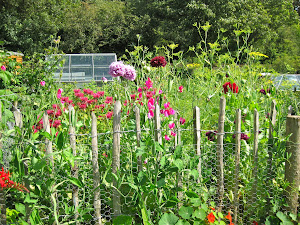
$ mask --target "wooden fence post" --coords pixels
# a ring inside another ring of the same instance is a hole
[[[6,196],[5,191],[4,189],[0,189],[0,209],[1,215],[0,220],[0,224],[6,225]],[[3,152],[2,137],[2,128],[0,131],[0,148]],[[0,100],[0,125],[2,122],[2,103]],[[2,163],[0,166],[3,167]]]
[[[135,106],[135,110],[136,124],[136,131],[137,145],[138,149],[140,147],[141,135],[140,117],[140,110],[138,106]],[[142,161],[142,156],[140,156],[142,155],[138,156],[137,160],[138,172],[142,171],[143,166]]]
[[[101,206],[100,185],[100,176],[98,160],[98,148],[97,129],[97,120],[96,116],[94,112],[93,111],[91,115],[92,117],[92,127],[91,131],[92,153],[93,176],[94,199],[94,206],[96,222],[95,224],[98,225],[102,225],[101,212]]]
[[[270,122],[269,129],[269,142],[268,153],[269,157],[268,162],[268,168],[269,178],[272,179],[273,177],[272,165],[273,153],[273,149],[274,143],[273,134],[274,128],[276,121],[276,117],[277,113],[276,108],[276,103],[274,99],[271,104]]]
[[[120,132],[121,128],[120,124],[121,118],[121,101],[117,100],[114,106],[113,128],[113,155],[112,168],[112,172],[118,176],[117,173],[120,168]],[[121,209],[120,194],[118,191],[118,185],[117,180],[114,179],[113,184],[114,187],[113,192],[113,206],[114,216],[117,216],[121,214]]]
[[[259,125],[259,115],[257,110],[255,108],[254,113],[254,136],[253,153],[253,178],[254,180],[252,185],[251,200],[252,200],[251,204],[253,204],[255,200],[256,193],[257,187],[257,175],[258,157],[258,143]]]
[[[224,96],[223,95],[220,99],[220,104],[219,117],[218,124],[217,143],[217,177],[218,187],[217,191],[218,195],[218,211],[220,212],[222,211],[224,194],[224,172],[223,155],[223,151],[224,145],[223,147],[224,133],[225,111],[226,104],[226,100]]]
[[[52,172],[54,169],[54,162],[52,146],[52,141],[46,138],[46,142],[45,140],[46,146],[46,155],[49,159],[46,160],[49,162],[49,160],[52,168]],[[44,112],[43,119],[43,127],[47,133],[49,133],[51,136],[50,124],[47,112]]]
[[[235,129],[235,164],[234,183],[235,181],[234,190],[234,224],[237,224],[238,209],[239,201],[238,193],[239,191],[239,176],[240,158],[241,138],[241,110],[239,109],[238,108],[236,112]]]
[[[158,104],[155,105],[154,117],[155,125],[154,123],[155,131],[155,141],[156,141],[160,144],[162,144],[162,137],[161,130],[160,113],[160,108]]]
[[[285,178],[289,185],[286,189],[286,193],[287,205],[288,205],[287,210],[297,216],[298,200],[298,196],[300,181],[300,172],[299,174],[300,168],[300,116],[296,116],[288,115],[286,122],[286,134],[287,136],[291,135],[287,142],[286,147],[287,152],[290,157],[287,160],[285,164]]]
[[[75,111],[72,105],[69,105],[69,128],[70,142],[70,146],[72,150],[74,158],[77,154],[76,149],[76,143],[75,125],[76,121],[74,121],[75,119]],[[72,197],[73,199],[73,204],[75,208],[75,220],[77,225],[80,222],[77,222],[78,214],[78,210],[77,212],[78,206],[78,187],[77,185],[73,185]],[[72,174],[72,176],[76,179],[78,179],[78,166],[76,160],[74,162],[74,167],[71,168]]]
[[[194,124],[193,122],[194,132],[194,150],[195,148],[197,158],[199,158],[199,163],[198,161],[197,169],[199,176],[199,177],[197,181],[199,184],[201,180],[202,175],[201,177],[201,151],[200,147],[201,139],[200,122],[200,111],[199,107],[195,106],[194,109],[193,116]]]

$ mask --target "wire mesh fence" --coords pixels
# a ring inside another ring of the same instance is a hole
[[[27,147],[20,146],[23,142],[15,136],[3,134],[2,140],[3,146],[2,152],[5,167],[14,171],[21,170],[26,180],[24,181],[32,193],[25,195],[17,194],[13,192],[7,195],[6,204],[8,208],[19,209],[27,221],[37,221],[36,224],[113,224],[114,220],[120,216],[128,216],[132,224],[143,224],[146,216],[153,224],[157,224],[164,213],[172,212],[176,214],[183,206],[194,210],[191,214],[194,219],[204,219],[199,210],[213,209],[224,214],[231,213],[235,224],[250,224],[254,221],[262,221],[269,215],[279,210],[284,211],[285,193],[285,141],[270,141],[269,127],[257,129],[243,133],[239,131],[231,132],[204,130],[199,129],[195,124],[183,129],[176,127],[176,138],[169,140],[162,139],[157,140],[157,135],[169,130],[162,127],[156,127],[144,129],[121,129],[105,133],[93,133],[88,131],[79,133],[67,132],[59,134],[55,137],[30,142]],[[241,140],[244,133],[248,133],[252,137],[260,135],[258,143],[249,145],[247,139]],[[47,152],[50,140],[52,144],[52,153]],[[75,137],[75,147],[70,143],[71,137]],[[118,133],[119,142],[114,142]],[[52,166],[50,157],[54,157]],[[225,141],[219,143],[220,137]],[[25,199],[22,203],[20,199]]]

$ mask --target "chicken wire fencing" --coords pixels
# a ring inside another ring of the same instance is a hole
[[[248,144],[248,140],[242,140],[237,144],[232,137],[238,132],[222,132],[198,130],[191,125],[185,129],[176,129],[178,136],[170,140],[161,139],[157,141],[157,132],[163,132],[165,129],[132,129],[93,134],[88,132],[79,134],[69,132],[59,135],[50,142],[54,152],[47,156],[49,140],[31,141],[22,139],[22,135],[18,137],[18,131],[11,134],[4,132],[1,140],[3,145],[2,150],[4,166],[11,171],[24,175],[25,180],[19,180],[30,188],[30,194],[12,192],[8,191],[6,197],[6,208],[18,210],[25,220],[42,224],[112,224],[120,218],[124,221],[129,218],[132,224],[142,224],[146,216],[153,224],[157,224],[164,213],[173,213],[177,215],[181,207],[188,207],[194,210],[192,217],[196,221],[207,217],[194,212],[198,209],[214,209],[221,212],[225,215],[230,212],[236,224],[250,224],[254,221],[263,221],[268,216],[277,212],[286,210],[284,206],[286,196],[285,187],[285,142],[270,142],[268,128],[261,128],[259,133],[261,140],[258,144],[256,154],[253,146]],[[195,144],[194,135],[200,131],[200,142]],[[76,154],[70,140],[71,136],[75,137],[75,143]],[[221,135],[225,141],[220,145],[217,141]],[[253,136],[256,132],[248,131],[249,136]],[[119,138],[119,143],[115,143],[116,133]],[[54,157],[51,165],[50,157]],[[96,157],[97,165],[94,164]],[[116,149],[120,154],[116,154]]]

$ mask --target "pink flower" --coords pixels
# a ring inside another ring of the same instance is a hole
[[[103,77],[102,76],[102,81],[105,83],[108,81],[107,78]]]
[[[148,160],[146,158],[144,161],[144,164],[147,164],[148,162]]]
[[[132,98],[130,99],[135,100],[136,96],[137,95],[133,94],[129,96]]]
[[[107,112],[106,117],[107,119],[111,119],[112,115],[113,117],[113,112]]]
[[[171,130],[171,135],[175,137],[176,135],[176,133],[172,131]]]
[[[58,88],[57,94],[57,98],[60,99],[61,97],[61,93],[62,95],[63,89],[61,87],[59,90]]]
[[[164,104],[164,106],[166,109],[169,108],[170,104],[170,102],[168,102]]]
[[[148,101],[148,104],[147,105],[149,110],[153,110],[155,108],[154,105],[155,101],[154,98],[150,98]]]
[[[166,137],[164,137],[166,141],[169,141],[170,139],[171,138],[167,135],[164,136]]]
[[[6,68],[3,64],[1,67],[1,70],[6,71]]]
[[[183,91],[183,86],[180,86],[179,88],[179,92],[182,93]]]
[[[149,110],[148,115],[149,120],[150,119],[154,117],[154,112],[151,110]]]
[[[164,92],[161,90],[159,90],[159,94],[162,94]]]
[[[175,123],[172,123],[168,125],[170,129],[173,129],[175,127]]]
[[[145,87],[146,85],[147,89],[149,89],[153,87],[153,83],[149,77],[148,78],[146,82],[145,83]]]
[[[41,81],[40,84],[41,86],[45,86],[45,81]]]
[[[82,91],[79,89],[74,89],[74,91],[73,89],[74,93],[80,93]]]
[[[175,114],[175,110],[171,108],[169,110],[169,115],[174,115]]]
[[[181,116],[179,120],[181,125],[183,125],[184,124],[186,120],[183,118]]]

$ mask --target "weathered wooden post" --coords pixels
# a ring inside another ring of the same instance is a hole
[[[201,180],[201,151],[200,147],[201,141],[200,121],[200,111],[199,107],[195,106],[194,109],[193,116],[194,124],[193,122],[194,132],[194,150],[195,148],[197,158],[199,158],[199,163],[198,161],[197,169],[199,176],[199,177],[197,181],[199,184]]]
[[[258,157],[258,143],[259,125],[259,115],[257,110],[255,108],[254,113],[254,136],[253,153],[253,180],[251,196],[251,204],[253,205],[255,201],[255,199],[257,188],[257,175]]]
[[[298,196],[300,181],[300,124],[300,116],[296,116],[288,115],[286,122],[286,134],[287,136],[291,135],[287,142],[286,147],[287,155],[290,156],[286,161],[285,166],[285,179],[289,184],[286,189],[287,209],[290,212],[297,215],[298,201]]]
[[[46,146],[46,151],[47,161],[50,163],[52,172],[53,174],[54,168],[54,160],[53,156],[52,141],[46,138],[46,142],[45,140]],[[44,112],[43,119],[43,127],[47,133],[49,133],[51,136],[50,124],[47,112]]]
[[[276,108],[276,103],[274,99],[271,104],[270,122],[269,127],[269,139],[268,156],[269,154],[268,163],[268,172],[270,177],[268,178],[272,179],[273,177],[272,165],[273,157],[273,151],[274,141],[273,134],[274,128],[276,121],[276,117],[277,113]]]
[[[98,225],[102,225],[101,212],[101,206],[100,185],[100,176],[98,160],[98,153],[97,124],[97,120],[96,116],[94,112],[93,111],[91,115],[92,117],[92,127],[91,131],[92,153],[93,176],[94,199],[94,206],[96,222],[95,224]]]
[[[76,149],[76,140],[75,127],[76,123],[75,118],[75,111],[72,105],[69,105],[69,128],[70,142],[70,146],[72,150],[74,158],[77,154]],[[78,216],[78,211],[77,211],[79,203],[78,202],[78,187],[77,185],[73,185],[72,196],[73,200],[73,204],[75,208],[75,218],[76,224],[78,224],[77,220]],[[76,179],[78,179],[78,166],[76,161],[74,161],[74,165],[71,169],[72,173],[72,176]]]
[[[160,144],[162,144],[162,137],[161,130],[160,113],[160,108],[158,104],[155,105],[154,117],[155,125],[154,123],[155,131],[155,141],[156,141]]]
[[[218,185],[217,189],[218,197],[218,209],[217,207],[218,212],[222,212],[224,193],[224,171],[223,154],[224,148],[223,144],[224,138],[224,132],[225,114],[226,100],[224,96],[223,95],[220,99],[220,104],[219,117],[218,124],[217,143],[217,181]]]
[[[138,106],[135,106],[135,110],[136,124],[136,133],[137,145],[138,149],[140,147],[141,135],[140,117],[140,110]],[[142,161],[142,156],[140,156],[142,155],[138,156],[137,160],[138,172],[142,171],[143,166]]]
[[[120,123],[121,119],[121,101],[117,100],[114,106],[113,128],[113,155],[112,168],[112,172],[117,175],[117,173],[120,168],[120,131],[121,127]],[[114,189],[113,190],[113,208],[114,216],[117,216],[121,214],[121,209],[120,194],[118,191],[118,185],[117,180],[114,179],[113,182]]]
[[[234,183],[235,181],[234,190],[234,223],[237,224],[238,209],[239,201],[238,193],[239,191],[239,176],[240,158],[241,138],[241,110],[239,109],[238,108],[236,112],[235,133],[235,164]]]

